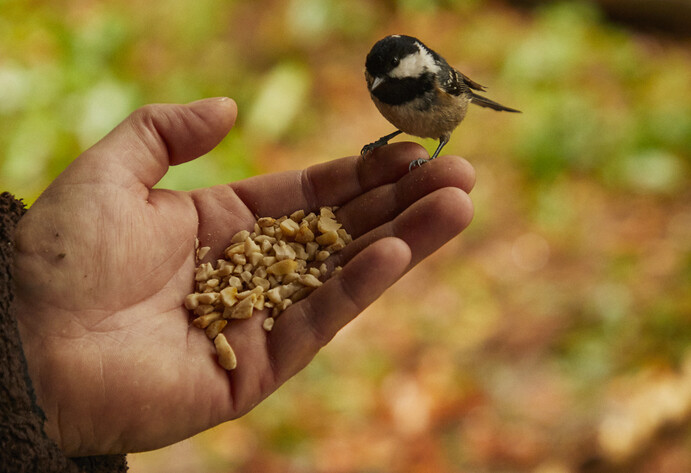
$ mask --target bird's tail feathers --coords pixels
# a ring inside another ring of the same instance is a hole
[[[516,113],[521,113],[519,110],[504,106],[498,103],[487,98],[474,93],[472,93],[471,102],[477,105],[484,107],[493,109],[499,111],[504,111]]]

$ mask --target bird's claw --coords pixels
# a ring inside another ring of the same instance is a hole
[[[365,158],[367,154],[368,154],[378,147],[375,142],[364,145],[360,153],[360,155],[364,158]]]
[[[421,166],[431,160],[423,158],[420,158],[410,162],[409,167],[409,172],[416,167],[417,167]]]
[[[361,155],[364,159],[368,153],[369,153],[380,147],[387,145],[390,140],[403,132],[400,130],[393,131],[394,132],[384,136],[375,141],[364,146],[361,151]]]
[[[388,140],[384,140],[380,139],[376,141],[368,144],[364,146],[363,147],[361,151],[361,156],[365,159],[366,155],[378,148],[388,144]]]

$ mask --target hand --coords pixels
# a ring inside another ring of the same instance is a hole
[[[171,166],[189,161],[211,150],[233,127],[237,111],[231,99],[209,99],[185,105],[153,105],[139,109],[102,140],[75,160],[46,190],[20,221],[15,237],[15,307],[30,374],[39,404],[47,415],[45,430],[69,456],[143,451],[170,444],[248,412],[299,370],[343,327],[411,267],[460,232],[472,219],[472,205],[468,197],[474,178],[472,167],[459,157],[445,157],[408,173],[408,162],[427,154],[418,144],[400,143],[378,149],[366,160],[351,156],[301,170],[258,176],[238,182],[187,192],[152,188]],[[181,303],[193,287],[195,237],[211,249],[209,261],[220,255],[234,233],[252,227],[256,215],[278,217],[299,209],[313,210],[324,205],[339,205],[337,216],[356,241],[332,257],[345,268],[309,296],[283,313],[269,334],[260,327],[267,313],[230,324],[225,331],[240,365],[228,373],[216,363],[214,347],[202,331],[190,326],[190,316]]]

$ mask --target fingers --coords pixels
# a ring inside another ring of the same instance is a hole
[[[468,226],[473,216],[473,205],[467,193],[457,187],[444,187],[434,191],[418,200],[393,219],[373,229],[357,238],[340,252],[335,254],[330,258],[329,265],[333,266],[340,265],[352,258],[369,245],[380,239],[388,237],[395,237],[405,241],[411,251],[411,267],[435,251]]]
[[[199,157],[214,148],[228,132],[234,124],[238,109],[232,99],[223,97],[201,100],[185,105],[164,104],[148,105],[135,111],[110,133],[76,160],[72,170],[68,175],[78,180],[87,175],[113,181],[129,187],[138,184],[144,184],[150,190],[165,174],[169,166],[183,163]]]
[[[427,155],[425,149],[415,143],[400,142],[377,149],[365,159],[355,156],[330,161],[313,166],[301,171],[291,171],[254,177],[230,185],[255,215],[280,217],[299,209],[313,210],[323,205],[341,205],[362,193],[381,185],[394,182],[408,173],[408,166],[411,160]]]
[[[315,355],[321,347],[330,341],[339,330],[359,314],[401,276],[409,264],[411,256],[410,248],[401,239],[387,238],[376,242],[364,249],[345,266],[342,271],[331,278],[307,298],[289,309],[278,318],[270,336],[270,345],[276,381],[280,384],[303,368]]]
[[[425,196],[439,189],[446,187],[458,188],[469,194],[475,184],[475,173],[470,163],[463,159],[455,156],[445,156],[418,168],[413,172],[407,173],[396,182],[373,189],[359,196],[342,206],[337,212],[337,218],[355,239],[359,236],[393,219],[415,202]]]

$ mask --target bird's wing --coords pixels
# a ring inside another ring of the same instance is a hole
[[[482,85],[472,80],[468,77],[456,70],[455,71],[458,76],[459,76],[460,80],[470,88],[479,91],[485,91],[485,86]]]
[[[484,91],[485,87],[472,80],[460,72],[453,68],[450,67],[445,70],[446,73],[439,76],[439,80],[440,86],[443,90],[452,95],[459,96],[464,93],[468,93],[472,89],[480,91]]]

